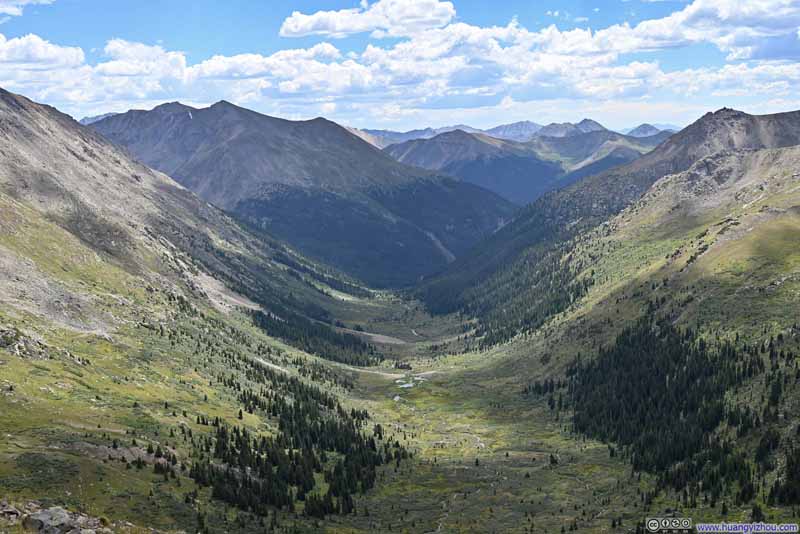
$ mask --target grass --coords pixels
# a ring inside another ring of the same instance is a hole
[[[457,354],[463,346],[441,340],[456,338],[470,325],[455,317],[431,317],[416,303],[385,292],[371,299],[342,299],[330,307],[346,326],[403,339],[406,344],[384,346],[387,353],[412,363],[412,371],[393,370],[390,363],[366,371],[321,361],[334,374],[354,378],[354,390],[326,384],[348,407],[368,409],[377,423],[415,454],[412,460],[381,468],[376,488],[356,499],[357,515],[329,518],[324,524],[287,513],[278,514],[282,525],[303,531],[354,532],[375,531],[410,532],[557,532],[576,522],[582,532],[612,532],[611,521],[621,518],[627,529],[645,517],[680,507],[675,494],[662,493],[648,512],[641,508],[639,494],[655,484],[649,475],[633,475],[624,458],[610,457],[608,445],[571,434],[568,413],[555,414],[542,398],[522,396],[522,388],[532,380],[562,374],[577,352],[589,356],[640,315],[649,300],[665,297],[664,310],[673,309],[680,325],[701,324],[726,336],[739,331],[755,339],[785,331],[796,321],[800,278],[794,275],[800,267],[800,216],[794,211],[764,213],[764,202],[786,209],[797,200],[795,196],[775,196],[736,214],[741,226],[731,226],[716,211],[705,218],[680,218],[661,225],[664,210],[634,218],[625,213],[610,232],[593,235],[577,244],[575,258],[586,262],[585,277],[593,270],[596,283],[583,300],[539,329],[489,351]],[[212,382],[217,373],[231,371],[196,354],[192,333],[208,327],[202,320],[176,314],[165,289],[147,290],[141,281],[72,240],[69,256],[54,253],[69,235],[15,204],[2,204],[0,223],[7,232],[0,233],[1,246],[33,261],[38,271],[72,291],[92,295],[94,308],[112,316],[110,335],[73,328],[26,307],[0,308],[0,324],[20,328],[26,336],[43,340],[51,354],[49,359],[20,358],[0,348],[0,496],[19,501],[35,499],[166,531],[195,529],[197,513],[205,513],[213,532],[251,532],[254,525],[236,526],[236,512],[210,500],[208,489],[200,492],[199,505],[185,504],[184,496],[196,486],[184,475],[168,483],[150,469],[127,469],[119,459],[108,459],[114,439],[122,452],[166,442],[184,459],[190,446],[169,432],[183,426],[199,434],[207,431],[194,419],[198,414],[243,424],[255,432],[272,433],[274,423],[249,414],[237,421],[238,404],[230,393]],[[224,315],[198,302],[199,310],[284,353],[274,362],[293,374],[292,358],[314,359],[262,334],[241,314]],[[734,402],[755,402],[763,390],[763,383],[755,382],[732,394]],[[698,521],[720,519],[720,510],[704,506],[682,512]],[[800,417],[800,395],[792,392],[782,409],[788,421]],[[791,509],[766,508],[769,520],[789,520]],[[729,520],[746,518],[750,508],[730,504]],[[220,342],[232,350],[247,350],[220,333]],[[161,322],[180,337],[162,336],[157,328]],[[742,234],[742,228],[756,222],[753,230]],[[91,361],[86,366],[70,354]],[[157,329],[141,327],[142,319]],[[752,449],[752,440],[738,445]]]
[[[405,375],[399,373],[394,377],[362,373],[356,391],[379,422],[392,429],[394,436],[416,453],[414,461],[383,481],[365,504],[371,511],[369,518],[351,519],[352,525],[366,528],[372,523],[376,528],[410,532],[440,530],[446,532],[520,532],[531,525],[549,532],[576,521],[584,528],[603,529],[614,513],[633,521],[633,515],[623,510],[625,499],[632,499],[632,491],[617,492],[617,482],[627,477],[626,465],[610,457],[606,445],[577,439],[564,429],[565,421],[556,420],[543,401],[532,403],[520,395],[522,389],[503,380],[487,381],[485,364],[477,354],[446,357],[435,364],[413,370],[414,376],[424,372],[425,381],[416,381],[413,388],[400,388],[397,380]],[[550,454],[560,458],[558,466],[550,466]],[[600,506],[611,495],[613,501]]]

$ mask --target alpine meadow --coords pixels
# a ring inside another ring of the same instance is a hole
[[[800,532],[800,0],[449,0],[297,0],[282,2],[0,0],[0,534],[501,533]]]

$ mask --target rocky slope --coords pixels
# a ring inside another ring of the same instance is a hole
[[[799,501],[795,424],[800,417],[796,364],[800,338],[796,315],[800,292],[800,145],[781,148],[727,149],[702,157],[684,170],[658,179],[640,198],[603,223],[580,232],[540,255],[534,247],[525,252],[525,264],[516,261],[507,277],[496,276],[497,288],[516,285],[508,294],[517,295],[532,287],[528,299],[508,298],[490,315],[489,337],[501,326],[516,322],[517,332],[494,352],[515,354],[497,375],[516,376],[527,371],[538,377],[530,391],[531,405],[550,403],[551,410],[559,411],[557,400],[575,395],[564,411],[579,433],[604,440],[624,453],[633,470],[657,475],[660,487],[643,501],[642,518],[664,507],[677,492],[725,472],[722,483],[705,498],[678,500],[682,515],[718,519],[720,501],[733,503],[729,516],[787,518]],[[790,113],[779,117],[738,117],[745,123],[769,130],[775,123],[791,130]],[[542,382],[569,383],[542,394]],[[706,119],[718,124],[736,125],[729,116]],[[767,136],[737,143],[775,142]],[[532,269],[543,269],[542,277],[525,274]],[[760,483],[765,491],[750,491]]]
[[[560,252],[567,242],[606,220],[640,198],[654,183],[664,176],[685,171],[703,158],[723,151],[786,147],[800,144],[800,112],[755,116],[727,109],[708,114],[668,139],[651,152],[630,163],[583,179],[569,187],[546,195],[526,208],[513,222],[484,243],[469,256],[456,261],[448,271],[421,289],[421,294],[435,310],[467,309],[486,320],[487,330],[496,334],[495,340],[507,339],[519,331],[539,324],[543,317],[586,291],[559,262]],[[552,288],[545,289],[554,280],[558,280]],[[542,298],[552,290],[552,298]],[[512,309],[515,319],[509,318]]]
[[[131,274],[153,274],[164,285],[187,283],[201,292],[210,291],[222,281],[231,286],[248,286],[252,299],[266,301],[271,298],[276,306],[290,303],[288,287],[294,287],[293,306],[307,299],[309,305],[320,301],[313,286],[291,276],[277,258],[296,257],[300,263],[307,262],[292,251],[266,235],[255,237],[244,231],[230,218],[166,176],[130,159],[127,155],[92,130],[51,108],[36,104],[23,97],[2,90],[0,94],[2,158],[0,162],[0,189],[5,210],[1,221],[13,230],[16,219],[40,218],[58,226],[69,235],[98,254],[98,261],[106,261]],[[23,269],[31,280],[18,277],[6,283],[7,295],[21,292],[31,310],[45,311],[56,287],[45,281],[34,281],[36,270]],[[26,260],[9,252],[0,267],[11,272]],[[64,293],[65,302],[75,302],[75,313],[80,314],[81,297]],[[72,315],[65,310],[63,316],[66,321]],[[42,287],[41,292],[31,291],[31,287]]]
[[[94,116],[87,116],[79,120],[80,124],[84,125],[88,125],[113,116],[117,114],[112,112]]]
[[[0,489],[12,501],[42,500],[42,510],[0,505],[0,531],[10,522],[46,532],[103,529],[107,524],[116,532],[250,532],[260,529],[261,516],[284,522],[306,504],[295,492],[310,490],[335,467],[310,456],[312,448],[324,457],[348,456],[361,490],[374,486],[385,459],[374,450],[388,450],[386,458],[403,458],[402,447],[384,448],[380,437],[361,432],[369,416],[342,406],[352,385],[344,369],[378,362],[378,350],[335,321],[337,310],[355,314],[381,308],[366,289],[263,233],[254,234],[168,177],[131,159],[123,150],[55,109],[0,90],[0,430]],[[238,509],[236,525],[215,510]],[[252,516],[254,502],[260,502],[260,518]],[[220,451],[250,451],[234,458]]]

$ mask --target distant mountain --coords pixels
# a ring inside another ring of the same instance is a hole
[[[604,129],[560,137],[537,135],[527,144],[530,148],[542,157],[559,161],[566,171],[574,171],[600,160],[618,148],[628,148],[640,155],[650,151],[670,136],[668,133],[661,133],[654,136],[639,138],[624,135]]]
[[[407,164],[442,172],[493,191],[507,199],[520,204],[529,202],[557,185],[558,180],[564,173],[559,163],[541,159],[524,144],[494,138],[487,135],[456,130],[438,135],[430,139],[418,139],[388,146],[385,151],[397,160]]]
[[[551,123],[543,127],[537,132],[537,136],[554,137],[566,137],[598,131],[604,131],[607,129],[592,119],[584,119],[577,124],[567,122],[563,123]]]
[[[431,309],[438,312],[468,310],[480,318],[487,341],[492,343],[508,339],[520,331],[535,327],[548,315],[560,310],[585,289],[569,270],[562,271],[558,252],[566,243],[618,213],[641,197],[656,181],[667,175],[685,171],[702,158],[725,151],[788,147],[800,144],[800,112],[755,116],[728,109],[722,109],[714,113],[708,113],[691,125],[672,135],[650,152],[632,162],[585,178],[568,187],[545,195],[524,209],[512,222],[483,243],[480,248],[454,262],[446,271],[423,286],[419,293]],[[512,319],[507,310],[526,310]]]
[[[676,125],[667,123],[652,123],[652,125],[662,131],[668,130],[674,132],[680,131],[684,127]]]
[[[370,144],[377,147],[382,148],[382,144],[381,139],[363,130],[357,128],[349,127],[345,127],[349,132],[357,136],[365,141]]]
[[[584,119],[577,124],[567,123],[552,123],[545,126],[529,121],[521,121],[497,126],[484,130],[461,124],[436,128],[417,129],[404,132],[390,130],[347,128],[352,133],[379,148],[384,148],[392,144],[396,144],[419,139],[429,139],[441,134],[457,130],[469,133],[483,133],[495,138],[521,142],[529,141],[536,135],[556,137],[563,137],[598,131],[603,131],[607,129],[597,122],[590,119]]]
[[[439,128],[428,128],[411,130],[406,132],[401,132],[388,130],[348,128],[347,129],[371,144],[379,148],[384,148],[390,145],[417,139],[428,139],[440,134],[458,130],[474,133],[482,132],[483,131],[466,125],[460,124],[459,125],[447,126]]]
[[[631,130],[627,132],[627,135],[634,137],[645,137],[652,136],[658,134],[661,130],[650,124],[644,123]]]
[[[349,127],[347,129],[356,135],[378,148],[384,148],[392,144],[404,142],[409,140],[432,137],[436,135],[435,130],[431,128],[419,129],[403,132],[387,130],[371,129],[361,129]]]
[[[584,176],[632,161],[653,148],[669,135],[662,135],[638,139],[606,130],[594,130],[587,133],[578,132],[564,137],[535,136],[527,143],[498,139],[484,134],[456,131],[439,135],[430,139],[419,139],[389,146],[384,150],[398,161],[447,174],[488,189],[518,204],[527,204],[550,190],[568,185]]]
[[[659,132],[668,131],[674,133],[680,130],[682,127],[668,124],[659,124],[643,123],[636,127],[632,128],[626,128],[619,131],[626,135],[644,137],[642,136],[654,135]]]
[[[513,206],[492,192],[399,163],[336,123],[320,118],[307,121],[290,121],[263,115],[223,101],[201,110],[177,103],[164,104],[149,111],[131,111],[93,123],[92,127],[112,141],[125,147],[139,160],[170,175],[209,202],[221,207],[256,229],[261,227],[305,252],[376,286],[404,285],[441,268],[505,222],[513,213]]]
[[[437,135],[458,130],[467,132],[468,133],[483,133],[483,130],[471,127],[467,125],[461,124],[456,125],[448,126],[437,128],[433,130],[435,136]]]
[[[89,125],[96,122],[113,116],[118,113],[108,113],[95,116],[88,116],[80,119],[79,123],[83,125]]]
[[[528,141],[536,135],[559,137],[563,137],[596,131],[603,131],[607,129],[592,119],[584,119],[577,124],[567,123],[552,123],[545,126],[529,121],[522,121],[501,125],[485,130],[475,128],[462,124],[437,128],[416,129],[405,132],[386,130],[348,128],[351,132],[377,147],[384,148],[390,145],[420,139],[429,139],[441,134],[457,130],[469,133],[483,133],[499,139],[522,142]]]
[[[484,131],[487,134],[496,138],[522,142],[529,141],[543,126],[530,121],[521,121],[513,123],[497,126]]]
[[[582,119],[576,126],[580,131],[584,133],[588,133],[598,131],[604,131],[607,129],[597,122],[593,120],[589,119]]]
[[[544,137],[566,137],[583,133],[576,125],[566,122],[568,123],[551,123],[544,126],[537,132],[537,136]]]

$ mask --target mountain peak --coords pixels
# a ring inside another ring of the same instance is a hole
[[[236,108],[238,109],[239,107],[232,103],[226,100],[223,99],[218,101],[210,106],[212,108]]]
[[[161,104],[155,107],[152,111],[165,112],[180,112],[195,109],[176,101]]]
[[[606,128],[592,119],[585,118],[576,124],[567,122],[563,123],[551,123],[545,126],[538,131],[536,135],[552,137],[566,137],[599,131],[606,131]]]
[[[231,116],[235,116],[240,113],[251,111],[225,100],[220,100],[207,108],[205,108],[209,110],[216,113],[221,113],[230,114]],[[263,115],[267,118],[269,116]]]
[[[653,135],[657,135],[661,130],[654,126],[648,123],[644,123],[631,130],[625,134],[632,137],[648,137]]]
[[[721,118],[730,117],[745,117],[749,116],[747,113],[727,107],[724,107],[712,112],[708,112],[704,115],[699,120],[709,117]]]
[[[543,127],[541,125],[527,120],[506,124],[500,125],[485,131],[487,134],[497,138],[523,142],[528,141]]]
[[[592,120],[593,119],[584,118],[575,126],[583,132],[586,133],[594,131],[602,131],[607,129],[596,121]]]
[[[248,225],[254,225],[315,256],[376,285],[405,285],[444,267],[451,256],[462,253],[491,232],[515,210],[513,205],[490,192],[437,175],[427,170],[404,165],[324,117],[300,121],[275,118],[222,101],[210,107],[179,114],[145,112],[125,114],[96,123],[93,128],[118,145],[123,146],[140,161],[167,174],[205,200],[228,211]],[[445,254],[426,232],[441,237]]]
[[[435,138],[460,139],[470,139],[474,138],[472,133],[459,128],[451,130],[438,134]]]

